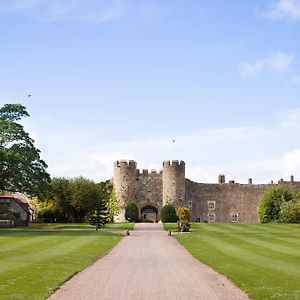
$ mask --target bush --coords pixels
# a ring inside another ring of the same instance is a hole
[[[139,213],[138,208],[135,203],[130,203],[126,206],[125,211],[125,219],[132,222],[137,222],[139,218]]]
[[[178,225],[178,231],[185,232],[189,231],[191,226],[191,214],[189,209],[185,207],[180,207],[177,209],[177,213],[178,219],[179,219],[177,223]]]
[[[160,212],[161,221],[164,222],[177,222],[178,218],[177,217],[175,208],[170,204],[167,204],[163,206]]]
[[[287,223],[300,223],[300,202],[299,200],[295,202],[293,202],[291,201],[283,204],[281,208],[281,211],[279,215],[280,222]]]
[[[278,222],[279,220],[279,216],[283,203],[289,202],[289,201],[293,200],[293,193],[290,188],[283,186],[273,186],[275,187],[270,187],[266,190],[262,196],[259,206],[258,214],[259,216],[260,223]]]

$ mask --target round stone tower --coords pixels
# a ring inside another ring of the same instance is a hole
[[[180,206],[185,206],[185,165],[184,161],[173,160],[172,162],[168,161],[163,162],[162,176],[163,186],[163,205],[169,203],[173,204],[176,208]]]
[[[128,203],[134,201],[133,197],[136,186],[137,169],[137,165],[135,161],[131,160],[127,161],[125,160],[121,160],[114,163],[114,186],[120,209],[119,215],[117,220],[121,222],[125,221],[125,207]]]

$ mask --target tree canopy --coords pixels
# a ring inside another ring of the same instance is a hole
[[[34,146],[34,141],[24,129],[24,127],[18,122],[24,117],[30,117],[24,106],[20,104],[6,104],[0,108],[0,191],[6,190],[13,191],[25,192],[32,195],[38,194],[44,191],[49,183],[50,177],[46,171],[47,165],[40,157],[40,150]]]
[[[52,178],[48,191],[44,196],[39,198],[38,201],[32,201],[31,203],[32,207],[40,221],[51,222],[79,222],[95,220],[99,223],[103,224],[103,222],[112,221],[117,212],[115,205],[115,198],[111,182],[107,181],[96,183],[93,181],[82,177],[70,178],[72,179],[60,177],[62,178]]]
[[[287,186],[280,185],[278,186],[272,186],[266,189],[264,193],[261,198],[259,206],[258,211],[259,218],[261,223],[278,222],[280,218],[280,214],[282,205],[287,202],[292,201],[294,197],[294,192]]]

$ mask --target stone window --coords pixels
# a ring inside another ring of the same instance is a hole
[[[215,213],[211,212],[209,212],[208,215],[208,222],[215,222]]]
[[[215,201],[207,201],[208,205],[208,209],[211,211],[214,211],[215,209],[216,204]]]
[[[232,213],[231,216],[231,222],[233,223],[237,223],[238,222],[239,214],[237,213]]]
[[[188,207],[191,211],[192,207],[192,201],[190,199],[187,204]]]

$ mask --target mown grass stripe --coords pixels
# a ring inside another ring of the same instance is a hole
[[[213,268],[227,277],[248,293],[251,299],[287,299],[300,300],[300,250],[299,244],[300,238],[300,225],[264,224],[192,224],[192,233],[175,235],[175,238],[184,246],[198,259]],[[175,225],[166,224],[166,230]]]
[[[0,246],[8,247],[12,241],[17,244],[19,240],[21,243],[19,248],[15,247],[13,251],[14,255],[1,260],[0,265],[0,300],[7,300],[17,299],[24,300],[39,300],[44,299],[65,280],[109,251],[122,237],[117,230],[123,230],[132,229],[132,224],[112,225],[99,231],[95,231],[91,229],[86,230],[86,225],[77,224],[75,229],[73,226],[65,226],[63,230],[48,231],[38,231],[34,229],[23,231],[8,230],[5,232],[0,232],[0,236],[7,236],[10,240],[8,243]],[[25,247],[23,243],[26,236],[28,240],[34,240],[33,244],[29,243]],[[81,225],[84,229],[80,230]],[[46,236],[49,240],[45,241]]]
[[[266,252],[266,248],[255,245],[256,244],[249,245],[249,242],[243,240],[238,238],[223,236],[216,237],[206,236],[207,237],[202,237],[202,241],[209,243],[212,248],[218,248],[219,251],[226,255],[234,258],[238,258],[248,263],[259,266],[263,266],[271,270],[275,270],[279,272],[284,272],[287,274],[292,274],[296,275],[300,277],[300,268],[295,270],[294,266],[300,261],[299,257],[286,256],[282,256],[282,254],[270,249]]]

